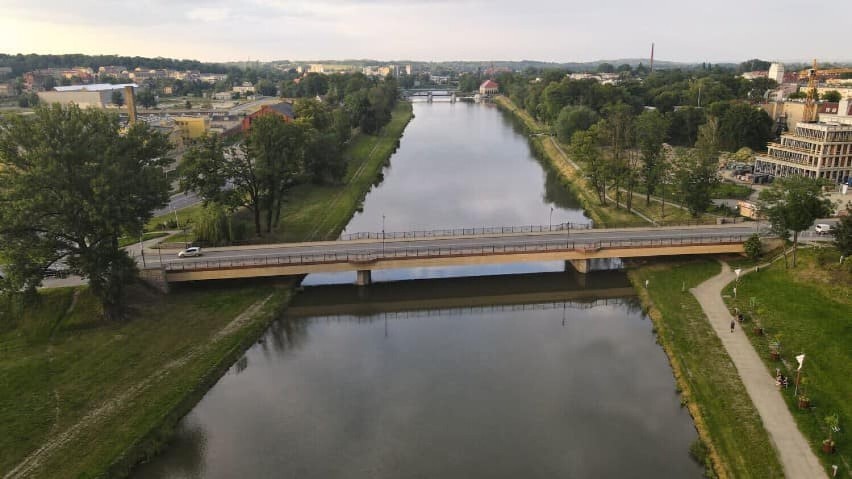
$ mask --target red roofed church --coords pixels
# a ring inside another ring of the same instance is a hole
[[[499,90],[499,85],[495,82],[491,80],[487,80],[481,84],[479,88],[479,93],[482,95],[490,95],[497,94]]]

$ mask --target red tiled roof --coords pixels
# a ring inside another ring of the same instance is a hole
[[[497,83],[491,80],[487,80],[481,84],[480,88],[498,88],[499,86]]]

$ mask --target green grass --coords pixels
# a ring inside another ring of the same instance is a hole
[[[149,436],[163,424],[163,418],[181,411],[179,407],[203,382],[215,379],[214,370],[230,363],[240,344],[251,341],[267,323],[270,314],[260,315],[233,334],[214,342],[212,336],[251,304],[275,292],[274,306],[280,305],[288,293],[267,282],[253,285],[183,288],[168,296],[156,295],[141,287],[134,287],[130,321],[110,324],[100,319],[98,303],[86,288],[80,289],[73,311],[67,312],[76,290],[67,288],[42,292],[36,305],[27,308],[23,316],[16,319],[16,327],[0,333],[0,422],[3,432],[0,436],[0,471],[8,471],[47,440],[77,424],[86,414],[144,381],[151,381],[148,386],[118,405],[114,411],[82,430],[80,434],[48,456],[31,477],[93,477],[110,468],[118,458],[119,469],[129,467],[121,461],[129,446]],[[156,376],[170,362],[183,357],[191,358],[183,366],[169,369],[167,374]]]
[[[738,287],[738,299],[727,298],[728,305],[745,311],[751,322],[764,328],[765,336],[753,335],[753,327],[745,327],[752,344],[766,363],[768,379],[774,376],[777,367],[789,377],[795,377],[796,362],[794,356],[805,352],[806,358],[802,373],[805,382],[803,386],[811,401],[812,409],[798,410],[792,387],[782,393],[800,428],[825,466],[838,464],[845,477],[852,477],[852,436],[849,432],[852,427],[852,269],[850,265],[838,266],[839,254],[836,250],[826,248],[821,250],[799,250],[797,269],[786,269],[782,260],[759,272],[744,276]],[[840,416],[840,432],[835,434],[837,452],[832,457],[821,451],[822,441],[829,436],[823,420],[825,416],[835,412]],[[773,361],[769,354],[769,342],[779,337],[781,344],[781,361]],[[731,286],[724,293],[732,296]]]
[[[713,198],[745,199],[749,198],[753,190],[749,186],[726,181],[717,184],[712,193]]]
[[[203,208],[200,203],[188,207],[176,210],[180,228],[187,224],[191,224],[197,222],[197,218],[203,213]],[[166,214],[152,218],[145,227],[146,231],[159,231],[165,229],[174,229],[175,214],[175,212],[170,212]]]
[[[659,341],[669,357],[679,387],[682,391],[682,400],[689,408],[701,438],[709,447],[711,461],[720,477],[739,478],[768,478],[783,477],[782,468],[756,410],[744,388],[735,368],[696,300],[687,290],[720,272],[720,264],[710,259],[671,261],[660,260],[631,270],[629,274],[653,320]],[[649,280],[649,289],[643,287],[645,280]]]

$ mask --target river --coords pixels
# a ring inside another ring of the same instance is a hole
[[[374,284],[364,289],[352,285],[354,274],[310,275],[292,306],[180,423],[175,438],[163,453],[135,470],[135,478],[208,478],[251,477],[336,478],[701,477],[701,470],[688,456],[688,446],[697,437],[688,414],[681,406],[664,352],[655,344],[651,327],[622,272],[602,271],[584,275],[564,270],[561,263],[374,271]],[[414,103],[415,114],[380,184],[367,195],[361,212],[354,216],[345,232],[536,224],[588,221],[576,201],[533,155],[525,137],[511,119],[489,104]]]

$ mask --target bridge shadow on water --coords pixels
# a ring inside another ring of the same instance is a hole
[[[440,315],[450,312],[458,314],[520,309],[585,308],[611,302],[636,304],[635,294],[625,274],[619,271],[600,271],[584,274],[568,271],[508,275],[407,280],[375,283],[366,288],[347,284],[322,285],[304,287],[285,313],[285,318],[371,317],[376,318]]]

